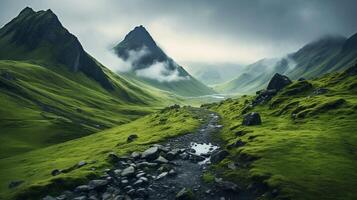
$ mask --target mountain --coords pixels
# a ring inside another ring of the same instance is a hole
[[[186,69],[187,71],[196,78],[203,83],[207,85],[213,85],[228,81],[234,78],[241,73],[244,68],[244,65],[237,63],[216,63],[194,62],[187,62],[185,63]]]
[[[121,74],[132,80],[143,82],[159,89],[168,91],[181,96],[199,96],[213,94],[213,90],[197,80],[193,77],[182,67],[176,63],[173,59],[166,55],[164,51],[158,46],[146,29],[142,26],[137,26],[125,36],[124,40],[115,46],[114,50],[117,56],[127,62],[129,62],[132,67],[128,72]]]
[[[301,48],[299,50],[273,62],[268,64],[262,65],[258,71],[255,67],[257,63],[247,66],[243,76],[239,76],[231,81],[221,84],[215,87],[217,91],[225,93],[252,93],[265,87],[270,78],[267,78],[275,73],[285,74],[293,79],[305,78],[309,79],[321,76],[327,73],[344,70],[350,66],[357,62],[357,33],[349,38],[347,38],[340,36],[326,36],[307,44]],[[256,77],[266,77],[262,79]],[[247,74],[249,74],[249,78],[247,78]]]
[[[0,140],[1,144],[0,151],[0,158],[9,156],[73,139],[96,132],[100,130],[131,121],[171,102],[168,94],[146,85],[138,85],[110,71],[85,52],[78,39],[62,26],[56,15],[51,10],[35,12],[30,8],[26,8],[16,17],[0,29],[0,100],[1,104],[0,111]]]

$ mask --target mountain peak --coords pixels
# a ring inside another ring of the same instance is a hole
[[[84,74],[100,83],[105,89],[113,89],[112,85],[101,68],[84,50],[77,38],[64,27],[63,27],[55,13],[54,13],[49,9],[45,11],[43,10],[35,12],[31,8],[27,7],[21,11],[19,15],[0,29],[0,41],[3,45],[0,51],[0,59],[21,60],[33,60],[46,63],[51,65],[55,63],[67,68],[73,72],[83,72]],[[13,51],[14,47],[18,50]]]
[[[153,48],[155,48],[157,45],[149,33],[143,25],[139,25],[141,26],[137,26],[125,36],[124,41],[125,41],[132,44],[136,49],[141,48],[143,47],[141,46],[145,46],[150,49]]]
[[[26,7],[22,10],[21,10],[19,15],[27,15],[35,13],[35,12],[32,8],[28,7]]]

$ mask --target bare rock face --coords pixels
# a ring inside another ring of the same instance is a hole
[[[276,73],[270,81],[268,85],[267,90],[274,90],[279,91],[288,85],[292,83],[292,81],[286,76],[282,75],[278,73]]]
[[[251,113],[247,113],[249,114],[244,115],[243,122],[242,124],[246,126],[259,125],[263,122],[261,122],[261,118],[259,114],[260,113],[253,112]]]

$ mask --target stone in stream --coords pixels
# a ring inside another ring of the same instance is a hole
[[[142,155],[138,152],[132,152],[131,157],[136,160],[137,158],[138,160],[141,156]]]
[[[92,189],[89,185],[81,185],[79,186],[78,186],[75,188],[75,192],[87,192]]]
[[[236,141],[231,144],[227,145],[227,149],[230,149],[243,146],[246,144],[240,139]]]
[[[156,177],[156,180],[163,178],[168,175],[168,172],[164,172],[160,174]]]
[[[220,162],[221,161],[226,157],[229,155],[228,151],[224,150],[219,150],[214,152],[213,152],[210,159],[211,163],[215,164]]]
[[[160,152],[158,147],[152,147],[146,150],[142,153],[141,158],[148,160],[146,161],[150,161],[154,160],[159,157],[159,154]]]
[[[194,199],[192,191],[188,189],[184,188],[182,189],[177,193],[175,198],[177,199],[175,200],[192,200]]]
[[[244,115],[242,124],[246,126],[259,125],[261,124],[261,118],[259,114],[260,113],[254,112],[250,113],[249,113],[245,115]]]
[[[161,164],[165,164],[168,163],[168,160],[161,156],[159,156],[154,162]]]
[[[167,153],[165,158],[168,160],[170,160],[170,161],[175,159],[179,153],[180,151],[180,149],[173,149]]]
[[[126,168],[121,172],[121,176],[129,177],[130,176],[134,175],[135,171],[135,168],[132,166]]]
[[[173,176],[177,175],[177,172],[173,169],[171,169],[168,173],[169,176]]]
[[[42,200],[58,200],[56,198],[49,195],[45,196],[47,197],[42,198]]]
[[[80,197],[76,197],[72,200],[87,200],[87,197],[85,196],[78,196]]]
[[[106,180],[91,180],[88,184],[91,188],[96,189],[100,189],[104,187],[108,184],[108,181]]]

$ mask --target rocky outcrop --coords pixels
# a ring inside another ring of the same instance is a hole
[[[292,81],[286,76],[282,75],[278,73],[276,73],[272,78],[268,84],[267,90],[274,90],[279,91],[288,85],[292,83]]]
[[[249,113],[245,115],[244,114],[242,125],[249,126],[256,125],[260,125],[262,123],[261,120],[260,114],[256,112],[251,112],[253,113]]]

